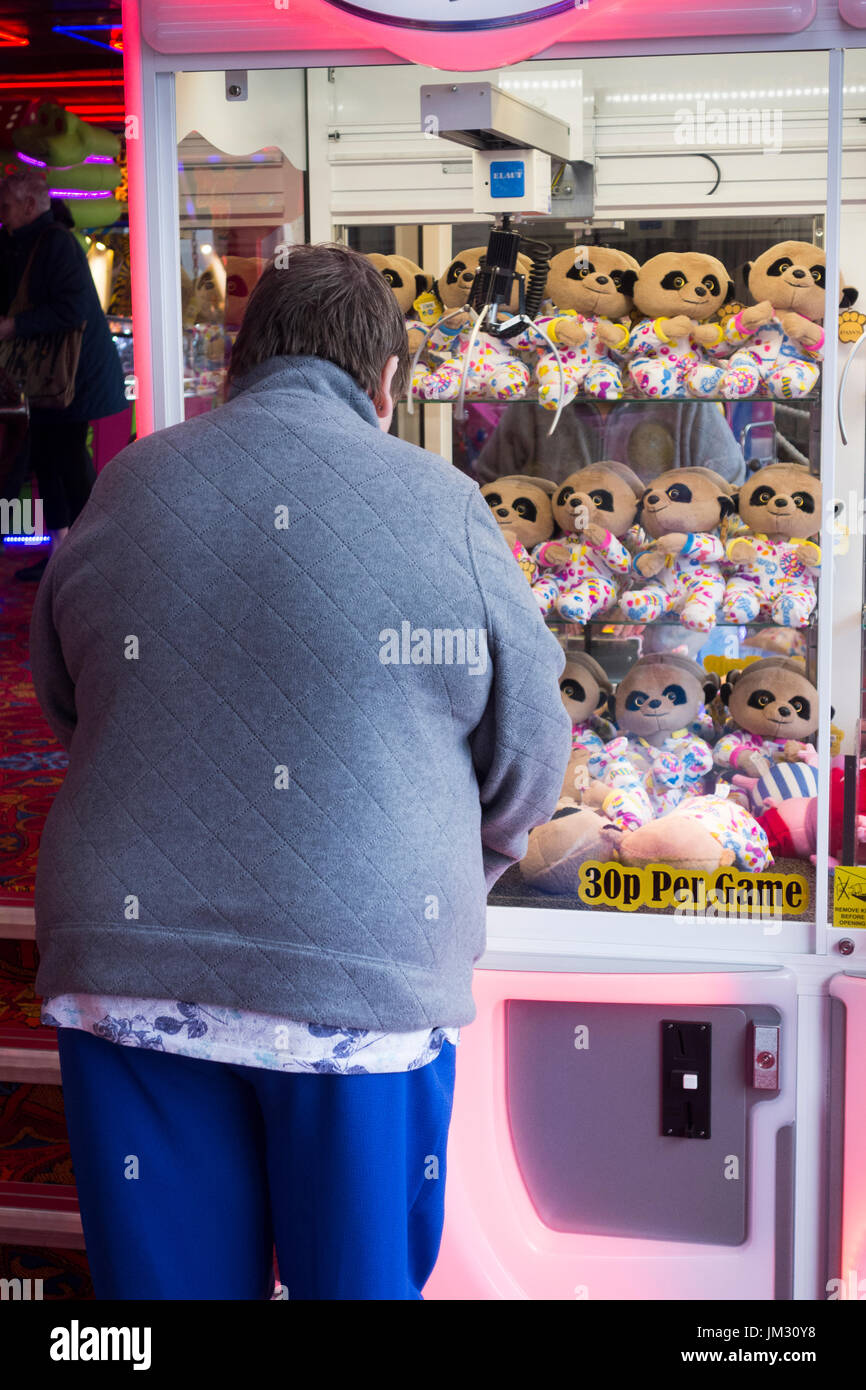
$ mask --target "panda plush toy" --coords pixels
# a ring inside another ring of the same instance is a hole
[[[532,552],[543,542],[551,538],[555,526],[551,502],[556,485],[548,480],[520,475],[506,475],[482,487],[481,492],[511,549],[512,553],[531,584],[539,578],[539,569]]]
[[[781,657],[757,659],[744,668],[730,671],[719,692],[734,726],[722,734],[715,744],[714,761],[717,769],[730,769],[749,778],[761,778],[766,762],[798,762],[814,766],[818,758],[814,746],[806,741],[814,735],[818,727],[818,693],[799,662]]]
[[[663,252],[641,265],[633,289],[634,305],[644,316],[632,329],[625,352],[629,362],[629,378],[640,395],[657,398],[685,395],[699,397],[716,396],[723,369],[720,360],[730,352],[721,323],[711,320],[733,296],[734,286],[724,265],[713,256],[692,252]]]
[[[702,794],[704,778],[713,768],[713,754],[708,743],[689,728],[697,722],[703,705],[714,698],[718,690],[717,679],[689,658],[671,654],[657,654],[639,657],[618,686],[612,702],[613,718],[619,733],[606,747],[607,759],[626,758],[632,769],[631,788],[645,790],[655,817],[675,808],[685,796]]]
[[[821,550],[813,538],[820,532],[822,517],[822,483],[803,464],[773,463],[763,466],[740,487],[736,508],[747,530],[738,532],[727,544],[726,553],[729,574],[721,607],[726,621],[745,624],[765,617],[781,627],[806,627],[817,600],[815,581],[821,562]]]
[[[649,544],[638,549],[632,562],[635,572],[646,579],[643,585],[623,594],[619,603],[630,621],[650,623],[666,613],[677,613],[683,626],[708,634],[715,624],[718,607],[724,597],[725,582],[720,565],[726,556],[718,528],[736,510],[731,487],[712,470],[701,467],[686,467],[661,474],[642,494],[638,519]]]
[[[615,607],[631,569],[631,554],[622,541],[634,525],[643,485],[627,465],[612,460],[588,466],[568,476],[558,488],[553,499],[553,515],[562,535],[537,547],[533,555],[543,574],[534,587],[543,614],[555,609],[565,620],[583,623]]]
[[[732,316],[725,325],[726,342],[734,349],[719,383],[720,394],[731,400],[752,396],[761,388],[776,399],[795,399],[809,393],[818,383],[824,335],[821,325],[825,311],[826,252],[812,243],[789,241],[776,244],[743,268],[748,287],[756,303]],[[848,309],[857,301],[858,290],[843,285],[840,277],[839,308]]]
[[[620,354],[628,343],[632,305],[631,290],[640,266],[627,252],[603,246],[581,246],[558,253],[550,262],[545,293],[551,304],[551,312],[535,319],[535,331],[525,331],[513,340],[516,348],[529,350],[537,356],[535,376],[539,404],[549,409],[568,403],[579,393],[605,400],[619,399],[623,393]],[[562,375],[553,350],[543,347],[545,338],[556,345],[562,365]]]
[[[425,400],[452,401],[458,397],[466,357],[472,337],[473,317],[467,307],[475,276],[486,251],[486,247],[477,247],[458,253],[435,282],[430,293],[417,298],[414,306],[423,322],[428,319],[425,352],[432,366],[419,363],[413,374],[412,393]],[[481,332],[473,343],[466,381],[466,394],[472,397],[484,396],[499,400],[519,399],[525,396],[530,378],[529,369],[516,355],[509,341]],[[516,270],[528,280],[532,267],[526,256],[518,254]],[[518,285],[515,281],[509,306],[512,313],[518,310]]]

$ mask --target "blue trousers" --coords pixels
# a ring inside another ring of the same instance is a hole
[[[291,1300],[417,1300],[436,1262],[443,1223],[447,1139],[454,1086],[455,1046],[446,1042],[436,1060],[410,1072],[369,1075],[289,1074],[121,1046],[78,1029],[58,1029],[64,1103],[90,1269],[97,1299],[167,1299],[262,1300],[272,1296],[274,1244],[281,1278]]]

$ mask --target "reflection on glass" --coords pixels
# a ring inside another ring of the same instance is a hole
[[[184,358],[185,413],[187,418],[221,403],[228,360],[248,300],[266,262],[273,257],[278,248],[303,239],[304,202],[303,177],[276,148],[261,149],[246,156],[228,155],[196,133],[185,138],[178,147],[180,222],[180,265]]]

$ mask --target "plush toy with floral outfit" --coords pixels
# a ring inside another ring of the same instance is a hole
[[[819,533],[822,519],[822,483],[803,464],[773,463],[763,466],[743,484],[738,493],[737,509],[746,529],[736,532],[725,547],[729,574],[721,607],[726,621],[745,624],[765,617],[781,627],[806,627],[817,602],[815,578],[820,568],[821,550],[814,537]]]
[[[482,487],[481,492],[511,549],[512,553],[531,585],[540,577],[540,570],[532,552],[542,543],[552,536],[555,526],[551,502],[556,485],[548,480],[520,475],[506,475]]]
[[[534,375],[540,405],[554,410],[561,400],[565,405],[580,393],[601,399],[614,400],[622,397],[621,353],[628,344],[632,304],[631,288],[640,266],[628,252],[601,246],[581,246],[557,254],[550,262],[545,293],[552,306],[551,311],[535,319],[535,331],[525,330],[513,340],[515,348],[533,351],[538,357]],[[559,363],[553,351],[544,347],[544,338],[557,345]]]
[[[731,354],[719,383],[719,393],[730,400],[753,396],[762,386],[773,398],[785,400],[804,396],[814,389],[819,379],[824,332],[821,326],[825,311],[826,253],[811,242],[788,241],[776,244],[743,268],[749,290],[756,303],[727,319],[724,332]],[[840,279],[840,308],[847,309],[857,301],[858,290],[843,286]]]
[[[751,813],[723,795],[715,794],[684,799],[678,808],[634,831],[623,834],[619,848],[619,857],[624,864],[640,868],[653,863],[664,863],[678,869],[711,873],[721,867],[734,866],[746,872],[759,872],[772,865],[773,859],[765,830]]]
[[[677,806],[685,796],[703,794],[705,776],[713,769],[713,754],[707,742],[688,728],[698,719],[702,705],[714,698],[718,688],[717,679],[691,659],[673,654],[656,654],[640,657],[617,687],[613,702],[613,713],[619,736],[606,745],[607,759],[625,757],[631,764],[637,784],[646,791],[654,817]]]
[[[529,368],[516,356],[510,341],[482,332],[473,337],[474,316],[467,307],[477,269],[487,252],[483,246],[458,253],[430,290],[416,299],[413,308],[428,328],[424,350],[430,364],[418,363],[413,372],[412,392],[415,396],[426,400],[451,401],[458,398],[467,355],[469,359],[465,391],[469,397],[485,396],[500,400],[520,399],[525,396],[529,381]],[[531,270],[529,259],[518,254],[517,271],[528,280]],[[519,288],[515,280],[509,307],[512,312],[517,312]]]
[[[719,360],[730,352],[722,325],[712,317],[733,297],[734,286],[724,265],[713,256],[695,252],[663,252],[641,265],[633,289],[634,305],[644,316],[632,330],[625,350],[631,382],[642,396],[663,398],[680,395],[700,397],[716,396],[723,369]]]
[[[714,747],[714,761],[717,768],[730,769],[749,778],[761,778],[766,762],[798,762],[814,765],[817,761],[817,750],[807,741],[818,729],[818,693],[799,662],[787,658],[771,657],[756,660],[743,668],[730,670],[719,692],[730,716],[733,726],[720,736]]]
[[[720,564],[725,554],[718,529],[735,508],[731,487],[708,467],[686,467],[661,474],[643,494],[638,518],[649,543],[638,549],[632,563],[635,572],[647,581],[623,594],[619,604],[629,620],[640,624],[654,621],[665,613],[677,613],[682,625],[707,634],[713,627],[726,587]]]
[[[406,323],[409,352],[413,353],[422,341],[425,326],[414,307],[416,300],[425,295],[429,297],[433,284],[433,277],[408,258],[394,254],[368,253],[366,257],[380,272],[392,291]]]
[[[633,527],[643,485],[629,467],[613,460],[591,465],[567,477],[555,494],[552,512],[562,535],[535,548],[533,556],[543,575],[533,587],[543,614],[554,608],[568,621],[584,622],[614,607],[629,576],[632,556],[622,540]]]

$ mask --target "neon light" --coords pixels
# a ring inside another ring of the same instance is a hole
[[[114,196],[113,191],[99,191],[68,189],[49,189],[50,196],[54,197],[63,198],[87,199],[88,200],[110,198]]]
[[[115,164],[114,156],[102,155],[89,155],[77,164],[63,166],[51,165],[51,170],[56,172],[79,167],[79,163],[88,164]],[[26,164],[41,168],[50,167],[44,162],[19,151],[15,151],[16,158]]]
[[[32,535],[12,533],[4,536],[3,541],[4,545],[40,546],[41,545],[49,544],[51,539],[50,535],[42,535],[36,536]]]
[[[30,38],[10,30],[0,28],[0,47],[20,47],[29,46]]]
[[[154,389],[151,373],[152,351],[152,322],[150,298],[150,252],[147,233],[147,182],[143,139],[129,141],[127,150],[130,208],[129,244],[130,248],[132,313],[135,329],[136,373],[138,380],[138,392],[136,404],[136,421],[138,437],[143,438],[154,429]],[[142,45],[139,0],[125,0],[124,13],[128,41],[123,68],[125,107],[132,112],[141,112],[144,106],[141,75]]]
[[[52,26],[52,32],[114,52],[123,53],[122,38],[122,28],[116,25],[102,24],[103,25]],[[88,37],[87,33],[107,31],[112,35],[108,42],[98,39]]]
[[[81,88],[114,87],[122,87],[122,77],[105,77],[96,69],[91,77],[88,70],[78,70],[76,77],[63,74],[62,78],[45,79],[40,76],[34,76],[23,74],[15,80],[0,81],[0,90],[16,93],[22,90],[47,90],[56,93],[59,86],[66,88],[77,87]]]

